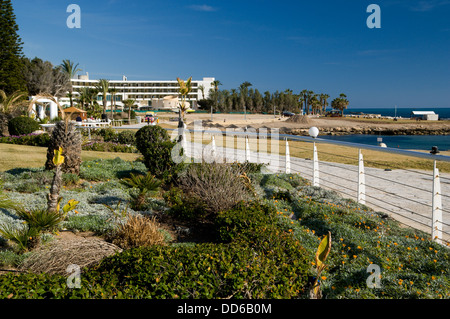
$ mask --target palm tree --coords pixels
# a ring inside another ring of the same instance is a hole
[[[131,110],[132,108],[135,104],[136,100],[131,99],[127,99],[123,101],[124,107],[124,108],[128,108],[128,122],[130,122],[131,118]]]
[[[9,114],[8,115],[17,113],[24,105],[23,101],[27,95],[25,92],[23,92],[17,91],[9,95],[8,95],[4,92],[6,91],[0,90],[0,113],[7,114]]]
[[[25,102],[23,101],[27,95],[25,92],[16,91],[10,95],[7,95],[4,90],[0,90],[0,136],[8,136],[9,134],[8,123],[14,116],[18,115],[25,106]]]
[[[330,104],[327,101],[330,96],[327,94],[323,94],[323,93],[319,95],[320,99],[321,106],[322,106],[321,112],[323,115],[326,111],[326,107]]]
[[[198,88],[202,93],[202,99],[205,99],[205,95],[204,90],[205,92],[205,87],[203,85],[199,85],[201,86],[198,86]]]
[[[218,80],[216,80],[211,83],[213,86],[215,92],[219,91],[218,90],[218,86],[223,84]]]
[[[309,115],[309,108],[311,99],[314,94],[314,92],[309,90],[305,90],[307,89],[300,91],[301,101],[304,102],[304,110],[307,115]]]
[[[186,105],[186,99],[188,95],[191,91],[192,90],[192,86],[191,82],[193,77],[189,77],[187,81],[182,80],[179,78],[177,78],[178,83],[180,87],[179,90],[180,95],[181,93],[181,100],[179,112],[179,127],[183,126],[184,119],[184,115],[187,108]]]
[[[312,114],[316,114],[321,110],[322,106],[321,102],[319,100],[317,95],[313,95],[310,100],[309,103],[311,107],[312,111]]]
[[[346,98],[346,95],[342,93],[341,92],[340,97],[334,99],[331,104],[332,108],[341,111],[341,115],[343,116],[343,112],[345,108],[346,109],[349,104],[349,102]]]
[[[82,87],[78,93],[79,93],[78,98],[79,105],[81,109],[85,109],[86,104],[89,104],[90,102],[90,88],[86,87]]]
[[[307,100],[306,98],[307,106],[307,115],[311,114],[310,113],[310,111],[311,101],[315,98],[316,94],[313,91],[309,90],[311,91],[307,91]]]
[[[72,91],[73,93],[73,88],[71,80],[76,74],[78,72],[82,70],[78,68],[79,63],[75,65],[72,61],[65,59],[67,60],[63,60],[61,65],[60,65],[64,73],[68,76],[70,85],[69,86],[69,91],[70,105],[72,108],[73,104],[73,98]]]
[[[114,109],[113,114],[113,119],[114,117],[115,112],[114,114],[115,110],[116,112],[116,104],[115,97],[118,92],[118,88],[117,90],[115,86],[111,88],[109,88],[109,92],[111,95],[111,100],[112,106],[111,104],[111,109]]]
[[[107,99],[107,95],[109,91],[109,87],[110,85],[109,80],[105,79],[100,79],[98,84],[97,86],[97,90],[102,94],[103,100],[103,115],[107,117],[106,115]]]

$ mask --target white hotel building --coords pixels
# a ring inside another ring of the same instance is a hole
[[[146,107],[150,107],[156,109],[173,109],[178,108],[179,89],[179,85],[176,80],[170,81],[129,81],[124,75],[122,80],[109,80],[110,88],[115,88],[117,91],[115,98],[117,108],[123,106],[122,101],[128,99],[134,99],[139,108]],[[210,89],[212,89],[215,78],[211,77],[205,77],[201,80],[191,80],[192,90],[187,97],[187,101],[192,109],[197,109],[197,101],[208,97]],[[71,79],[75,96],[82,87],[96,88],[100,80],[90,80],[88,74],[84,75],[78,75],[77,79]],[[108,93],[107,98],[107,107],[111,106],[112,102],[112,95]],[[99,104],[103,104],[101,92],[98,97]],[[200,88],[203,85],[205,97]]]

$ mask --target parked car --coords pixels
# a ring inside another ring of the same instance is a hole
[[[290,117],[296,115],[294,113],[287,111],[283,111],[282,114],[284,116]]]

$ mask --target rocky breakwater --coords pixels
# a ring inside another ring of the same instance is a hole
[[[446,126],[433,127],[433,126],[428,127],[425,125],[410,127],[411,126],[400,127],[351,127],[319,127],[320,133],[322,135],[450,135],[450,125]],[[288,134],[304,136],[308,136],[309,128],[288,128],[284,127],[280,129],[280,134]]]

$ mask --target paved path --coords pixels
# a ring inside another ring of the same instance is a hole
[[[404,224],[431,233],[432,173],[425,171],[399,169],[390,171],[375,168],[365,167],[366,191],[366,205],[378,211],[384,212]],[[345,197],[355,200],[357,199],[357,189],[358,167],[353,165],[325,162],[321,162],[319,154],[320,187],[335,190]],[[444,239],[450,240],[450,191],[450,174],[440,173],[443,213],[443,223]],[[279,156],[250,152],[250,162],[269,163],[267,168],[273,172],[285,172],[285,156]],[[312,167],[314,163],[310,160],[291,157],[291,173],[299,173],[302,177],[312,180]],[[226,158],[228,162],[237,161],[243,162],[246,158],[244,150],[216,147],[215,158]],[[197,143],[191,143],[193,149],[188,150],[187,154],[199,158],[203,155],[205,159],[210,160],[214,157],[211,146],[207,146]]]

